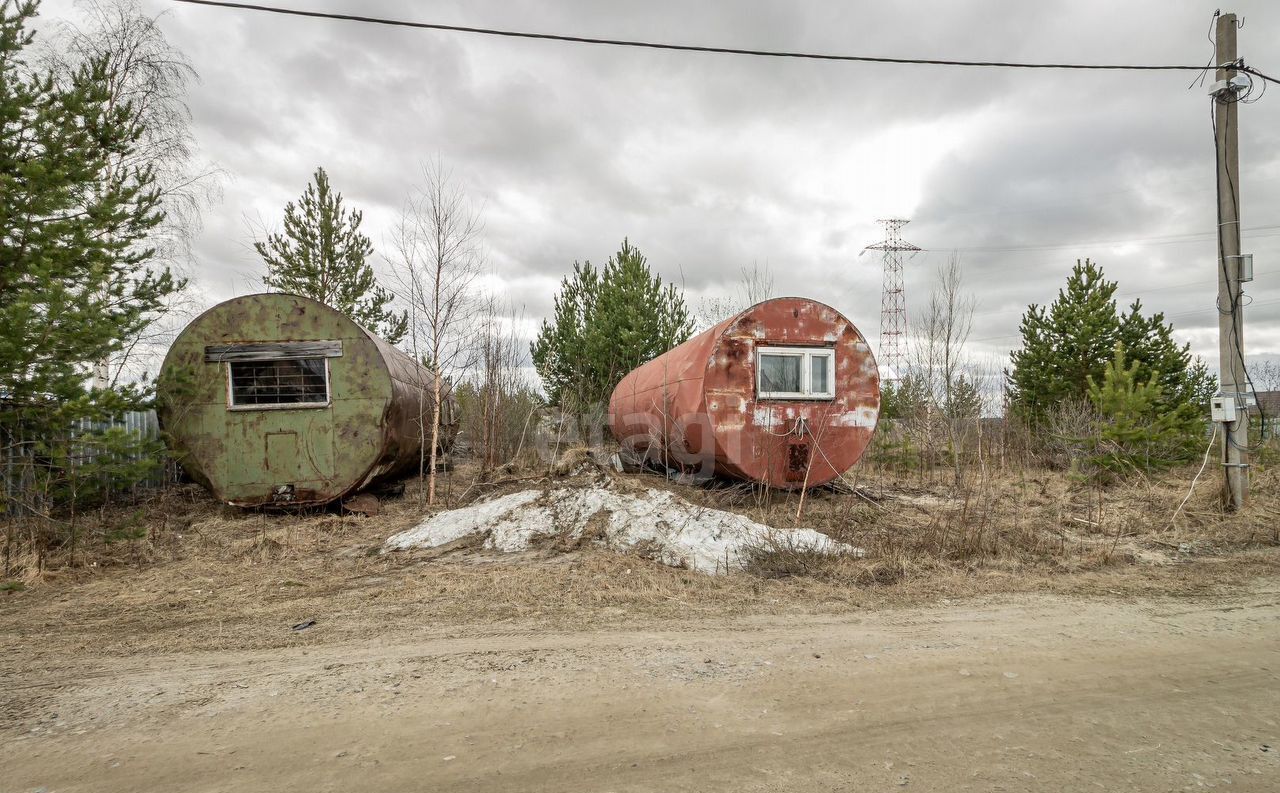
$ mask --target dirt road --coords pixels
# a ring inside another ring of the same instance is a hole
[[[1280,580],[1268,579],[1228,598],[1123,602],[1044,597],[952,603],[847,616],[703,621],[654,630],[545,633],[528,624],[502,632],[465,628],[351,645],[326,643],[323,620],[291,649],[67,661],[10,678],[0,746],[0,791],[552,791],[1175,790],[1223,787],[1231,790],[1280,791]]]

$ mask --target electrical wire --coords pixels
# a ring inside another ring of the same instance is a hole
[[[1280,84],[1280,79],[1269,76],[1251,67],[1242,67],[1240,70],[1252,76],[1255,76],[1261,79],[1266,83],[1275,83]]]
[[[1197,77],[1188,86],[1188,91],[1194,88],[1198,85],[1203,86],[1205,80],[1216,59],[1216,42],[1214,37],[1216,22],[1221,13],[1221,9],[1216,9],[1211,16],[1209,27],[1206,33],[1206,37],[1210,45],[1210,55],[1207,64]]]
[[[1265,81],[1261,82],[1262,89],[1256,97],[1252,96],[1255,86],[1255,82],[1252,75],[1249,77],[1250,85],[1245,95],[1238,100],[1245,104],[1252,104],[1257,102],[1263,98],[1267,90],[1268,83]]]
[[[1223,280],[1227,285],[1230,308],[1224,311],[1219,299],[1217,309],[1220,315],[1232,316],[1228,350],[1233,346],[1250,393],[1258,394],[1245,360],[1240,330],[1240,323],[1234,319],[1243,307],[1242,301],[1243,291],[1237,281],[1233,290],[1225,252],[1221,194],[1221,179],[1215,178],[1217,198],[1218,242],[1219,261]],[[1239,210],[1236,187],[1229,168],[1224,170],[1221,160],[1220,140],[1218,134],[1218,115],[1226,105],[1247,99],[1253,88],[1252,80],[1249,89],[1242,95],[1236,96],[1229,90],[1211,98],[1210,113],[1214,144],[1216,171],[1226,175],[1236,229],[1231,232],[1240,237]],[[1246,403],[1243,408],[1246,431],[1246,443],[1242,445],[1234,440],[1230,431],[1224,428],[1224,436],[1229,446],[1245,452],[1254,453],[1247,443],[1247,429],[1249,422],[1249,409]],[[1256,403],[1259,414],[1261,438],[1266,438],[1268,417],[1262,403]],[[1224,133],[1229,132],[1230,113],[1222,116]],[[1241,384],[1233,381],[1237,391],[1231,395],[1234,400]],[[1232,363],[1228,361],[1225,368],[1229,371]]]
[[[1162,312],[1164,319],[1169,320],[1188,317],[1200,316],[1211,309],[1198,309],[1196,310],[1166,314]],[[969,340],[975,343],[980,342],[997,341],[1022,338],[1021,334],[1008,334],[998,336],[977,338]],[[1271,300],[1261,301],[1252,304],[1258,307],[1273,305],[1280,303],[1280,298]],[[1139,293],[1129,293],[1125,296],[1140,296]],[[1024,309],[1017,310],[1003,313],[1016,313]],[[1215,307],[1213,312],[1218,313]]]
[[[810,60],[910,65],[1028,69],[1131,71],[1179,71],[1202,72],[1207,67],[1198,65],[1110,64],[1086,64],[1055,62],[988,61],[932,58],[912,58],[837,54],[666,43],[624,39],[614,39],[421,22],[380,17],[315,11],[219,0],[173,0],[187,4],[304,17],[512,38],[672,51]],[[1239,63],[1236,69],[1254,74],[1253,70]],[[1257,73],[1263,79],[1273,79]]]
[[[1218,423],[1214,422],[1213,429],[1209,441],[1206,448],[1200,469],[1194,477],[1187,494],[1177,508],[1171,518],[1169,529],[1173,528],[1179,515],[1192,495],[1199,479],[1203,473],[1207,465],[1208,459],[1218,432]]]
[[[1188,71],[1200,73],[1200,83],[1217,56],[1207,66],[1151,64],[1087,64],[1052,62],[985,61],[929,58],[911,58],[836,54],[663,43],[637,40],[613,39],[420,22],[360,15],[324,12],[218,0],[173,0],[185,4],[304,17],[512,38],[672,51],[810,60],[888,64],[1026,69],[1127,71]],[[1277,79],[1244,64],[1242,58],[1232,63],[1220,65],[1262,79],[1264,92],[1266,83],[1280,83]],[[1250,388],[1256,390],[1243,357],[1238,325],[1232,322],[1236,350]],[[1219,100],[1215,96],[1211,105],[1216,157],[1218,157],[1216,111]],[[1251,98],[1254,86],[1251,78],[1250,85],[1244,94],[1226,101],[1256,101],[1262,97]],[[1222,237],[1219,232],[1220,259],[1225,275],[1226,267]],[[1232,298],[1232,314],[1240,308],[1239,289]],[[1266,416],[1259,404],[1265,434]],[[1232,200],[1236,201],[1234,184],[1230,184]],[[1219,207],[1219,229],[1222,223]],[[1216,187],[1220,196],[1221,184]]]
[[[942,249],[946,251],[991,253],[996,252],[1031,252],[1043,250],[1076,249],[1087,247],[1133,245],[1175,245],[1208,242],[1208,237],[1216,235],[1217,231],[1205,231],[1140,238],[1101,240],[1067,243],[1053,243],[1003,246],[958,246]],[[1280,230],[1280,223],[1242,228],[1240,232],[1263,232]],[[1277,234],[1251,234],[1252,237],[1269,237]]]

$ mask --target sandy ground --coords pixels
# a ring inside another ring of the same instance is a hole
[[[327,631],[323,620],[282,648],[95,656],[10,656],[0,683],[0,791],[535,791],[1187,790],[1216,787],[1252,791],[1280,791],[1280,578],[1272,576],[1210,597],[1105,599],[1047,595],[1011,595],[835,615],[728,617],[556,632],[531,621],[379,633],[359,644]]]

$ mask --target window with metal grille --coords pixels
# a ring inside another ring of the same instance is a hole
[[[235,361],[228,363],[230,383],[230,407],[243,409],[285,407],[310,407],[327,405],[329,401],[327,360],[323,358],[301,358],[284,360]]]
[[[834,399],[834,349],[828,348],[779,347],[762,347],[757,350],[757,397],[768,399]]]

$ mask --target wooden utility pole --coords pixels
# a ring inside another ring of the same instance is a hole
[[[1218,291],[1220,378],[1220,400],[1215,406],[1215,415],[1222,423],[1223,502],[1228,509],[1238,510],[1246,504],[1249,489],[1247,404],[1245,398],[1247,378],[1244,360],[1244,334],[1240,276],[1241,250],[1239,201],[1238,100],[1243,91],[1231,81],[1237,74],[1237,17],[1233,12],[1219,15],[1216,25],[1216,82],[1213,96],[1217,151],[1218,237]]]

